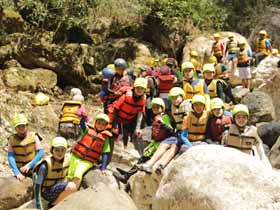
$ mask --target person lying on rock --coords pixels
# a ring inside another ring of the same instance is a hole
[[[192,107],[193,111],[190,111],[184,118],[182,126],[181,139],[184,144],[182,145],[180,153],[181,152],[182,152],[189,148],[188,144],[189,140],[191,142],[193,146],[201,144],[206,144],[205,139],[206,141],[206,127],[208,119],[208,114],[206,110],[205,109],[205,105],[206,101],[204,96],[198,94],[193,96],[192,101]]]
[[[171,119],[166,117],[163,113],[165,106],[163,100],[160,98],[154,98],[152,101],[152,109],[154,114],[156,114],[152,124],[152,138],[160,142],[159,146],[155,152],[152,156],[150,160],[145,163],[141,164],[137,164],[138,169],[144,171],[148,173],[152,173],[154,165],[156,174],[161,175],[162,171],[173,158],[178,150],[179,137],[175,133],[173,128],[171,125]]]
[[[82,132],[82,137],[73,147],[70,156],[70,163],[67,177],[69,180],[74,182],[76,186],[76,189],[79,189],[83,176],[83,175],[97,163],[101,160],[102,161],[101,170],[103,174],[107,174],[106,168],[107,168],[108,157],[110,152],[110,144],[109,139],[112,135],[108,130],[108,125],[110,121],[109,116],[103,113],[98,114],[95,119],[94,125],[86,124],[85,119],[86,113],[83,113],[83,117],[81,118],[80,125]]]
[[[18,180],[22,181],[27,176],[31,178],[32,176],[32,170],[36,164],[40,161],[44,154],[41,142],[40,141],[41,137],[37,133],[29,132],[28,129],[28,122],[27,117],[22,113],[18,113],[20,114],[16,114],[12,121],[13,126],[15,129],[16,133],[12,134],[8,139],[8,161],[14,175]]]
[[[219,98],[213,98],[210,102],[210,106],[211,110],[207,124],[206,131],[206,142],[210,144],[221,144],[222,136],[225,130],[229,129],[229,127],[232,122],[232,117],[230,112],[229,111],[230,115],[224,110],[224,102]]]
[[[134,82],[134,88],[128,88],[125,93],[110,106],[109,107],[109,114],[112,121],[112,132],[117,135],[118,133],[123,135],[123,145],[125,149],[127,148],[129,137],[133,140],[134,145],[140,154],[144,153],[143,152],[142,142],[140,138],[142,137],[141,122],[142,124],[143,115],[145,112],[146,99],[145,92],[147,88],[147,78],[137,78]],[[136,138],[132,138],[135,134]]]
[[[173,137],[173,128],[171,125],[171,121],[170,117],[166,114],[164,113],[165,109],[165,105],[164,101],[160,98],[154,98],[151,102],[152,109],[154,116],[153,120],[152,121],[152,132],[151,136],[152,140],[150,144],[144,149],[144,154],[138,160],[137,164],[132,167],[129,171],[125,171],[121,169],[117,168],[118,172],[114,172],[113,175],[120,181],[126,184],[129,178],[137,172],[138,170],[137,166],[142,168],[141,164],[147,162],[152,157],[154,162],[155,158],[157,159],[170,148],[171,148],[171,145],[167,144],[162,145],[161,142],[165,140],[166,139]],[[157,156],[155,157],[153,155],[157,150],[160,147],[159,151],[157,152]],[[151,166],[148,170],[148,172],[151,172]]]
[[[249,115],[249,111],[247,106],[242,104],[239,104],[234,107],[232,111],[233,115],[233,124],[230,125],[229,129],[225,134],[222,139],[222,144],[227,147],[231,147],[240,150],[240,151],[253,156],[257,158],[263,162],[267,166],[271,167],[270,163],[264,152],[263,145],[262,141],[258,135],[256,126],[248,125]]]
[[[51,155],[47,157],[43,160],[35,167],[34,180],[34,191],[36,206],[36,208],[42,210],[44,209],[43,204],[41,197],[42,196],[45,200],[49,202],[48,207],[50,208],[55,205],[61,201],[67,196],[76,191],[76,187],[75,183],[71,182],[65,182],[65,181],[69,166],[69,156],[66,152],[67,148],[67,142],[65,138],[61,137],[55,137],[51,143],[51,150],[50,148]]]

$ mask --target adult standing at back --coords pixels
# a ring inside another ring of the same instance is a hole
[[[223,62],[224,54],[224,47],[225,49],[224,45],[220,39],[220,35],[217,33],[216,32],[213,36],[214,40],[214,42],[212,46],[211,55],[216,57],[218,62],[218,63],[222,63]]]

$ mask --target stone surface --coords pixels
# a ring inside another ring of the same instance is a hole
[[[280,169],[280,137],[278,137],[276,142],[271,149],[268,155],[268,157],[271,163],[274,168]]]
[[[267,93],[260,91],[255,91],[248,93],[241,101],[241,103],[247,105],[249,109],[250,113],[250,115],[249,119],[250,123],[255,124],[259,122],[270,122],[274,120],[275,118],[275,110],[273,102],[271,98]]]
[[[275,210],[280,208],[280,176],[275,172],[256,159],[235,149],[212,145],[206,145],[204,146],[197,146],[190,149],[176,160],[166,169],[167,171],[162,179],[153,201],[153,210],[228,210],[234,209],[243,210],[265,210],[263,209]]]
[[[262,140],[264,144],[268,145],[270,148],[275,144],[277,140],[280,135],[280,123],[278,122],[270,122],[272,123],[263,124],[259,126],[258,127],[258,134]]]
[[[242,98],[246,96],[250,91],[246,88],[243,88],[242,86],[238,86],[232,89],[232,93],[235,99],[235,100],[240,102]]]

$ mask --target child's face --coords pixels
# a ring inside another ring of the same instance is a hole
[[[18,125],[15,129],[18,135],[21,136],[25,136],[27,132],[28,127],[26,126],[28,125],[23,124],[22,125]]]
[[[209,80],[213,79],[214,75],[214,73],[210,71],[207,71],[203,73],[205,79]]]
[[[125,70],[125,68],[123,68],[117,67],[116,69],[116,73],[119,75],[123,75],[123,74]]]
[[[106,129],[108,124],[106,121],[102,120],[96,120],[95,125],[95,126],[98,131],[102,131]]]
[[[193,77],[194,71],[193,69],[184,69],[184,77],[187,79],[191,79]]]
[[[54,158],[59,161],[60,159],[61,161],[64,157],[66,152],[66,148],[62,146],[58,147],[54,147],[52,151],[53,155]]]
[[[152,108],[153,114],[158,114],[162,112],[163,112],[163,108],[159,105],[155,104],[151,106],[153,107]]]
[[[177,107],[178,106],[183,102],[183,98],[180,94],[179,96],[172,96],[171,99],[172,104]]]
[[[248,121],[248,116],[246,114],[242,113],[237,113],[235,116],[235,120],[236,124],[240,127],[245,127],[243,126],[247,125]]]
[[[215,117],[221,117],[223,114],[223,109],[221,108],[214,108],[216,109],[212,109],[212,112]]]
[[[205,108],[204,104],[200,103],[194,103],[193,106],[194,111],[199,114],[201,114],[204,110],[204,106]]]
[[[135,87],[134,90],[135,88],[135,93],[137,96],[141,96],[144,95],[145,91],[145,88],[138,86],[140,87]]]

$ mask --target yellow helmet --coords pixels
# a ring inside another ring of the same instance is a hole
[[[103,113],[100,113],[96,116],[95,121],[99,120],[103,120],[107,123],[111,122],[110,121],[110,119],[108,115]]]
[[[224,106],[224,102],[219,98],[213,98],[210,103],[210,106],[211,110],[221,108],[225,107]]]
[[[114,71],[115,71],[115,65],[113,64],[108,64],[107,67],[108,68]]]
[[[244,40],[242,40],[238,42],[238,45],[246,45],[246,41]]]
[[[230,33],[228,37],[230,40],[230,38],[234,38],[234,37],[233,33]]]
[[[134,87],[144,87],[142,88],[147,89],[147,79],[145,78],[137,78],[134,82]]]
[[[235,115],[238,113],[245,113],[248,117],[249,115],[249,110],[247,106],[242,104],[239,104],[235,105],[232,111],[232,114]]]
[[[215,73],[215,68],[213,64],[209,63],[208,64],[204,64],[203,69],[203,73],[209,71]]]
[[[179,87],[172,87],[174,88],[170,89],[168,96],[169,99],[171,99],[171,97],[175,96],[179,96],[180,95],[184,98],[185,97],[185,93],[183,89]]]
[[[14,117],[12,121],[12,125],[15,127],[19,126],[20,125],[26,125],[28,124],[28,120],[26,116],[24,115],[26,114],[19,113],[21,114],[16,114]]]
[[[210,56],[208,60],[208,63],[215,64],[219,63],[218,62],[216,57],[214,56]]]
[[[183,63],[181,67],[182,71],[184,71],[186,69],[194,69],[194,66],[192,62],[188,61],[187,61]]]
[[[216,33],[212,36],[215,38],[220,38],[220,34]]]
[[[52,140],[51,145],[51,147],[59,147],[61,146],[65,148],[66,150],[68,146],[67,141],[64,137],[56,137]]]
[[[205,102],[205,97],[199,94],[197,94],[193,96],[192,100],[192,104],[199,103],[201,103],[205,105],[206,101]]]
[[[279,53],[278,49],[274,49],[276,48],[272,49],[272,55],[278,55]]]
[[[165,108],[165,104],[162,98],[156,97],[158,98],[153,98],[151,102],[151,106],[156,105],[154,104],[161,106],[163,109],[164,112]]]
[[[190,53],[190,55],[194,57],[198,57],[198,52],[195,50],[191,50]]]
[[[149,58],[146,64],[151,67],[154,67],[156,64],[156,59],[152,57],[150,58]]]
[[[265,30],[262,30],[258,33],[261,35],[265,35],[266,37],[267,33]]]

